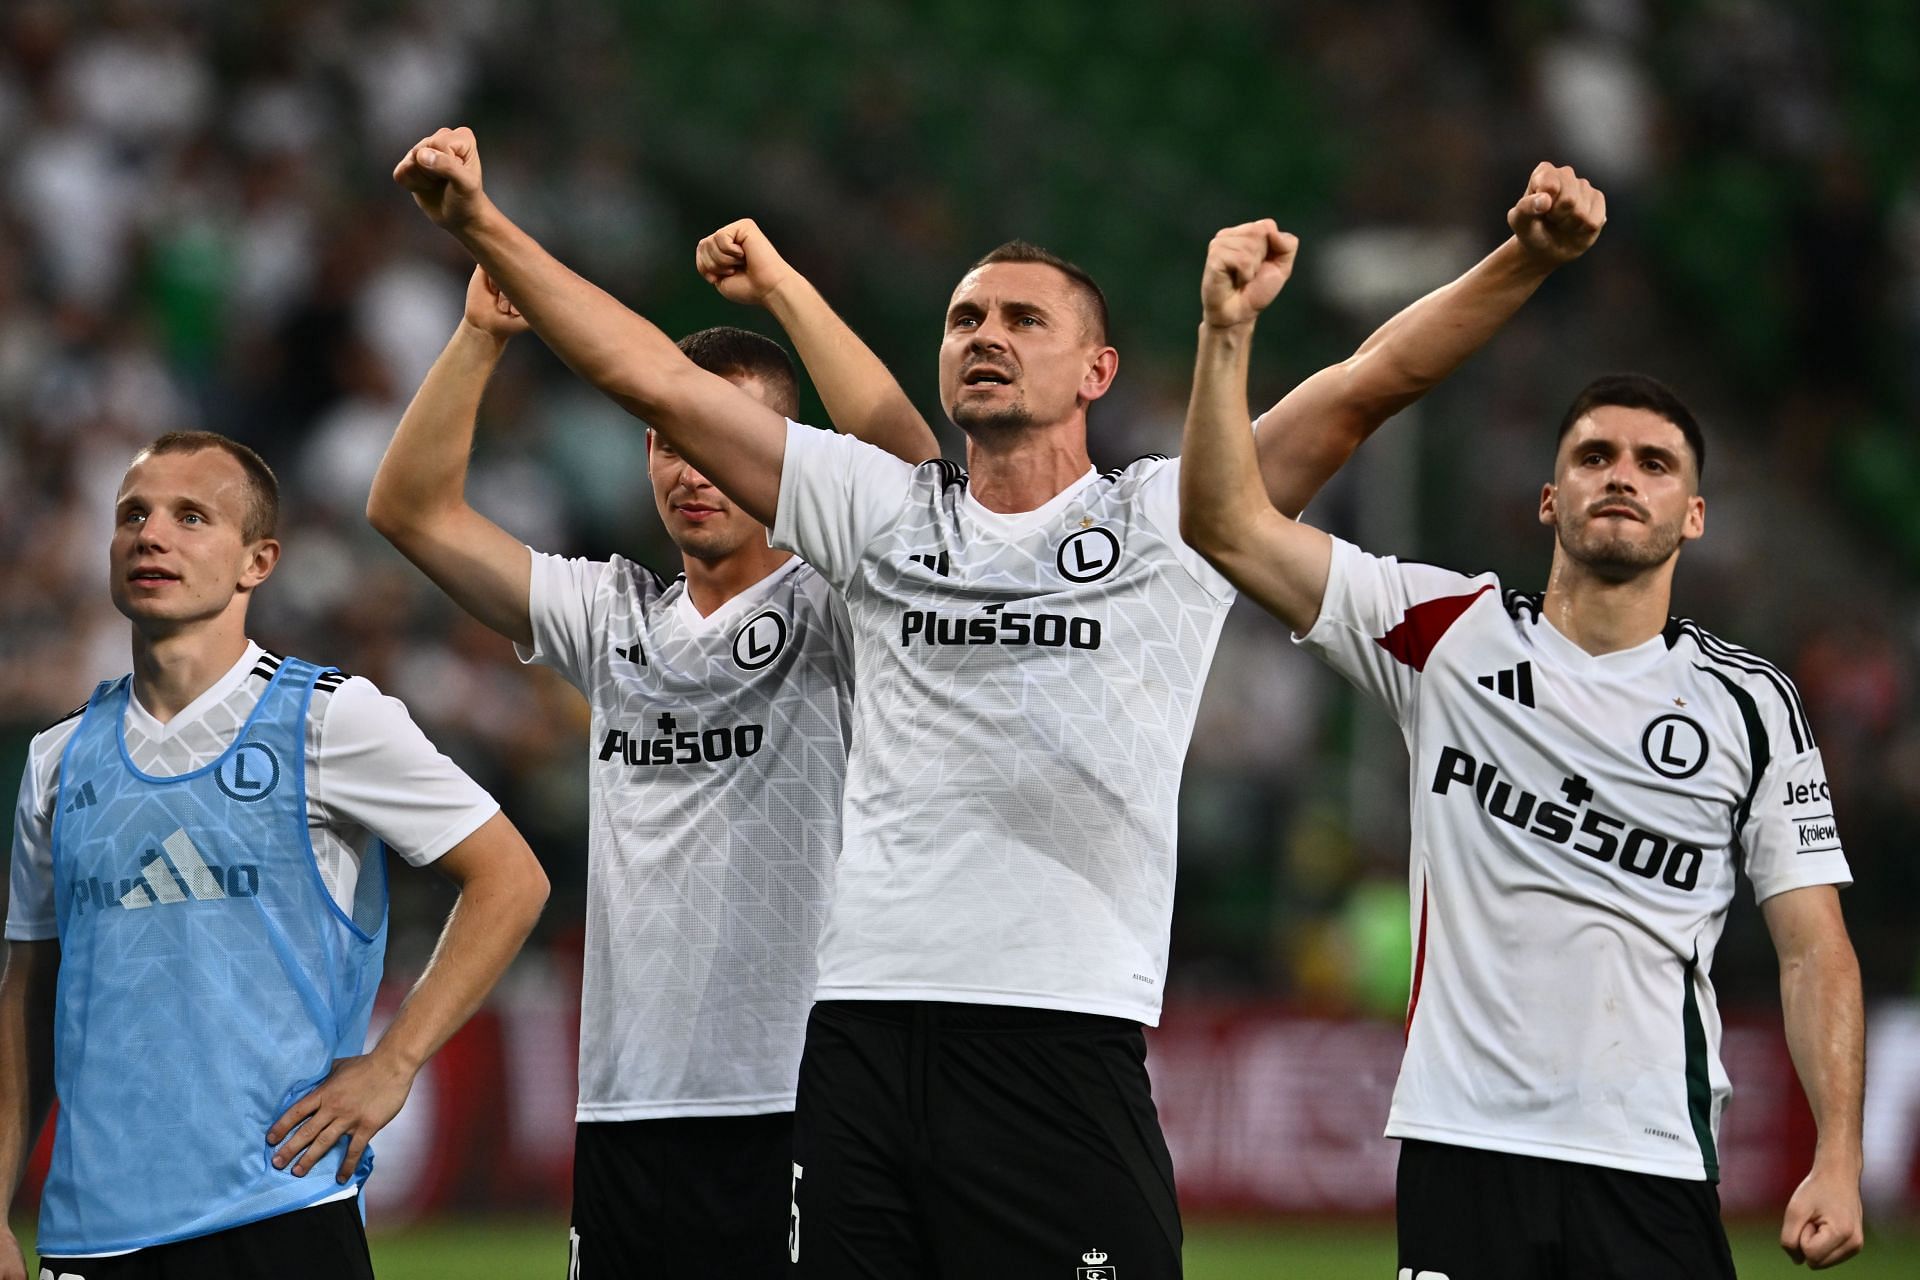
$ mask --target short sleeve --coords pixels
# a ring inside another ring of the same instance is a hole
[[[52,860],[52,822],[57,790],[59,748],[46,742],[47,734],[34,740],[21,781],[15,815],[9,881],[9,898],[4,933],[8,941],[30,942],[52,940],[58,936]]]
[[[398,700],[381,694],[371,682],[358,677],[346,681],[329,697],[320,733],[317,767],[309,805],[350,844],[355,828],[372,832],[410,864],[427,865],[474,832],[500,809],[491,796],[430,742]]]
[[[612,566],[607,562],[532,552],[529,595],[529,615],[533,640],[531,649],[515,644],[515,652],[522,661],[551,667],[577,687],[585,689],[595,637],[603,621],[594,612],[604,607],[600,588]]]
[[[1405,564],[1392,557],[1373,556],[1338,538],[1333,538],[1328,582],[1318,619],[1296,642],[1317,655],[1364,692],[1380,700],[1404,727],[1411,712],[1417,682],[1433,651],[1456,621],[1485,593],[1499,589],[1491,575],[1472,577],[1425,564]]]
[[[1234,586],[1200,554],[1185,542],[1179,531],[1180,477],[1180,459],[1174,458],[1151,464],[1155,468],[1144,480],[1139,491],[1140,510],[1143,516],[1173,549],[1180,564],[1219,601],[1230,601],[1237,595]]]
[[[1760,775],[1740,835],[1747,871],[1757,902],[1793,889],[1823,884],[1848,885],[1853,879],[1840,842],[1825,765],[1806,725],[1799,708],[1797,695],[1788,684],[1755,693],[1771,747],[1780,754],[1771,755]]]
[[[914,468],[883,450],[851,437],[822,431],[789,421],[775,524],[769,534],[772,546],[797,553],[815,567],[831,584],[844,589],[857,567],[862,549],[898,515],[910,491]]]

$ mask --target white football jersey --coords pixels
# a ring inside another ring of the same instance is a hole
[[[1730,1086],[1719,1058],[1721,1024],[1708,974],[1741,868],[1759,900],[1805,886],[1850,883],[1822,763],[1795,687],[1777,668],[1681,619],[1633,650],[1590,656],[1542,618],[1539,597],[1503,591],[1497,579],[1375,557],[1337,539],[1322,614],[1301,642],[1386,706],[1402,727],[1411,755],[1411,909],[1415,943],[1407,1043],[1387,1134],[1695,1180],[1718,1178],[1716,1138]]]
[[[801,553],[844,593],[856,643],[855,731],[847,778],[843,850],[832,911],[821,945],[819,999],[941,1000],[1082,1011],[1157,1023],[1163,991],[1174,884],[1177,791],[1201,688],[1233,590],[1177,537],[1178,463],[1155,457],[1080,480],[1033,512],[995,514],[973,499],[962,469],[943,460],[912,467],[860,441],[793,425],[788,434],[774,543]]]
[[[589,850],[577,1120],[618,1121],[675,1116],[757,1114],[793,1109],[800,1051],[815,978],[815,951],[837,855],[851,693],[844,625],[828,585],[801,560],[789,561],[705,618],[692,606],[683,579],[669,585],[636,562],[573,560],[535,553],[530,596],[535,648],[521,657],[553,667],[585,694],[591,707]]]

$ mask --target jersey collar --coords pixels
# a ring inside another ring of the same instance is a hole
[[[266,652],[257,643],[249,640],[243,655],[230,669],[168,721],[162,723],[142,706],[130,687],[127,706],[127,725],[149,740],[164,741],[196,721],[210,709],[224,701],[246,678]]]
[[[1560,632],[1542,610],[1533,628],[1535,648],[1562,668],[1583,675],[1610,680],[1628,679],[1650,670],[1668,654],[1669,648],[1663,635],[1657,634],[1638,646],[1602,655],[1590,654]]]

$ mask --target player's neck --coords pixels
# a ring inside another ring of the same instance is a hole
[[[729,556],[712,562],[683,554],[683,567],[686,578],[688,599],[701,617],[709,616],[739,594],[764,579],[793,557],[792,553],[774,549],[755,538]]]
[[[1543,616],[1565,637],[1587,653],[1597,656],[1634,648],[1661,634],[1669,620],[1674,559],[1626,580],[1607,579],[1571,560],[1557,546],[1543,605]]]
[[[133,693],[141,707],[161,723],[166,723],[218,681],[240,660],[248,647],[243,614],[237,619],[221,618],[162,634],[148,635],[135,626],[132,643]]]
[[[976,501],[991,511],[1006,514],[1036,510],[1081,478],[1092,465],[1087,450],[1084,417],[1076,415],[1074,419],[1050,426],[1003,433],[968,434],[967,453],[970,492]]]

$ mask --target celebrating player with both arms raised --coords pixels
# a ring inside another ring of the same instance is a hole
[[[623,556],[596,562],[535,553],[465,502],[464,485],[482,393],[510,338],[527,324],[477,268],[460,325],[406,412],[371,488],[370,520],[470,613],[514,642],[523,658],[557,669],[591,702],[589,851],[571,1242],[573,1273],[582,1280],[653,1273],[746,1280],[785,1273],[795,1076],[815,974],[815,952],[837,856],[852,674],[845,618],[825,581],[806,563],[768,545],[765,527],[732,503],[666,441],[648,434],[648,476],[665,528],[682,555],[674,582]],[[799,412],[793,364],[775,341],[740,329],[716,327],[683,338],[671,359],[688,359],[782,416]],[[932,435],[919,420],[878,413],[857,423],[869,438],[917,461],[938,452]]]
[[[394,174],[434,220],[455,233],[567,363],[639,416],[847,597],[858,671],[841,856],[797,1097],[791,1252],[803,1275],[998,1274],[1038,1278],[1105,1264],[1139,1277],[1178,1276],[1180,1231],[1169,1162],[1147,1089],[1140,1024],[1158,1019],[1171,905],[1175,793],[1198,693],[1232,590],[1177,535],[1178,462],[1152,457],[1101,477],[1086,458],[1086,415],[1118,369],[1099,288],[1078,268],[1028,244],[1003,245],[964,276],[948,305],[939,366],[944,407],[968,435],[970,472],[940,461],[915,468],[857,441],[804,429],[685,360],[658,330],[552,259],[485,198],[473,135],[445,129],[412,149]],[[1262,419],[1257,440],[1268,500],[1296,511],[1371,429],[1449,372],[1521,305],[1561,257],[1511,245],[1385,325],[1353,359],[1313,377]],[[828,310],[800,316],[795,339],[835,420],[903,402],[894,383]],[[724,289],[739,276],[791,326],[780,282],[754,277],[764,239],[737,225],[702,246],[701,267]]]
[[[1197,368],[1186,432],[1181,525],[1190,544],[1400,722],[1412,757],[1412,909],[1416,949],[1404,1060],[1386,1132],[1403,1139],[1398,1206],[1401,1274],[1495,1280],[1558,1276],[1688,1280],[1734,1274],[1718,1212],[1716,1136],[1730,1087],[1717,1055],[1722,1032],[1708,972],[1735,888],[1736,867],[1746,870],[1779,954],[1787,1040],[1820,1130],[1813,1168],[1788,1205],[1780,1242],[1794,1259],[1820,1268],[1850,1258],[1861,1246],[1862,1009],[1859,975],[1835,891],[1851,878],[1834,831],[1825,773],[1795,687],[1771,664],[1667,612],[1679,550],[1704,532],[1703,439],[1690,411],[1663,385],[1635,374],[1599,378],[1567,410],[1538,515],[1556,537],[1545,594],[1504,590],[1500,581],[1372,555],[1293,520],[1266,499],[1247,432],[1246,368],[1255,321],[1291,273],[1295,242],[1267,221],[1220,232],[1207,254]],[[1520,240],[1551,254],[1554,224],[1598,234],[1605,203],[1571,176],[1543,170],[1512,217]],[[1529,204],[1564,214],[1528,221]]]

